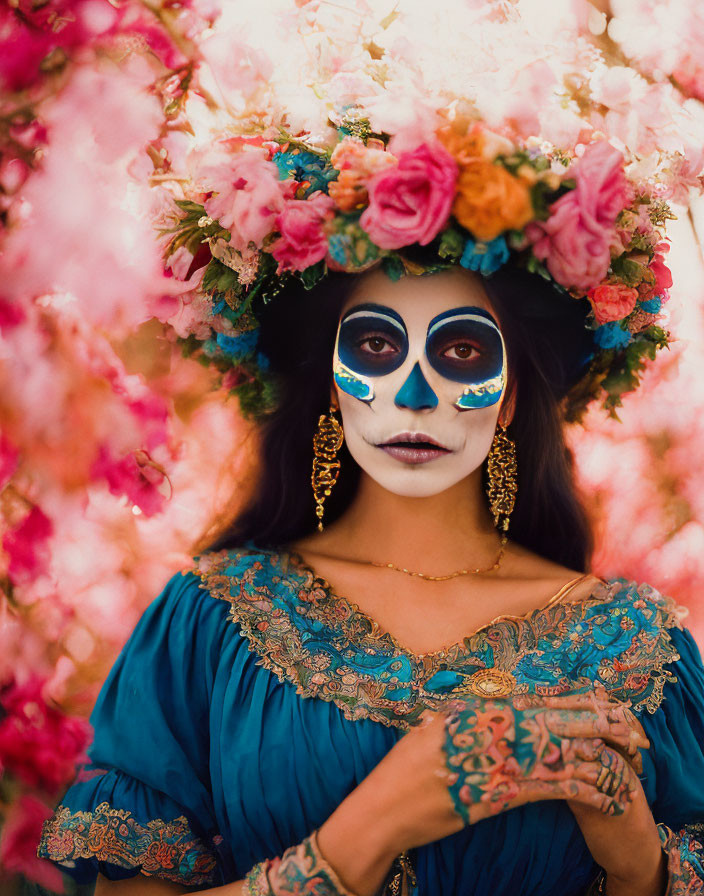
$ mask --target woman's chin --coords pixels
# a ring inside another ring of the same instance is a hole
[[[364,470],[376,483],[389,492],[403,497],[416,498],[430,497],[442,493],[467,477],[471,471],[463,470],[447,470],[431,469],[431,465],[442,462],[442,458],[425,464],[417,463],[410,464],[394,461],[395,469],[369,470]]]

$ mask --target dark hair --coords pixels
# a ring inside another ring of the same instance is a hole
[[[572,454],[564,439],[561,399],[578,378],[591,354],[591,340],[583,322],[589,305],[560,293],[545,279],[509,264],[482,281],[502,327],[509,360],[509,389],[516,388],[516,411],[508,432],[516,444],[518,467],[518,491],[510,525],[510,539],[545,557],[574,569],[588,570],[593,546],[591,527],[577,492]],[[260,547],[278,548],[313,531],[317,523],[311,485],[312,441],[319,415],[329,409],[332,360],[335,336],[342,306],[359,279],[359,274],[329,273],[311,291],[295,282],[276,300],[261,310],[260,345],[280,386],[279,408],[261,422],[261,475],[255,495],[234,521],[206,550],[236,547],[250,540]],[[361,471],[343,443],[339,479],[325,505],[325,522],[332,522],[347,509],[355,493]]]

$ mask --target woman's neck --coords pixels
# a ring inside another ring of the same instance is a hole
[[[389,492],[363,472],[354,501],[341,517],[313,539],[306,540],[310,548],[320,553],[348,558],[391,562],[411,568],[417,567],[445,569],[468,565],[481,566],[494,561],[499,545],[499,537],[493,525],[482,486],[480,468],[445,492],[426,497],[406,497]]]

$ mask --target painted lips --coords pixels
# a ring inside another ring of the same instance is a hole
[[[425,434],[419,433],[402,433],[376,446],[394,458],[408,464],[421,464],[453,452]]]

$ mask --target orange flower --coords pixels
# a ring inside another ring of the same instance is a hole
[[[368,194],[367,189],[358,172],[353,170],[342,170],[335,181],[330,181],[328,187],[329,195],[339,209],[344,212],[351,211],[356,208],[363,208],[368,203]]]
[[[534,215],[528,188],[524,182],[510,174],[505,168],[488,160],[475,158],[462,165],[457,183],[457,192],[452,211],[457,221],[477,239],[487,242],[492,240],[508,229],[520,230],[533,219]]]
[[[397,158],[385,150],[383,142],[373,139],[368,140],[366,146],[360,139],[347,135],[337,144],[331,156],[331,165],[340,171],[337,179],[329,183],[328,189],[329,195],[339,209],[344,212],[364,207],[368,203],[367,181],[377,172],[398,163]]]
[[[455,158],[460,170],[453,212],[456,219],[479,240],[490,241],[509,228],[519,230],[534,217],[528,185],[522,178],[515,177],[499,164],[495,164],[491,158],[500,148],[499,144],[506,141],[496,135],[488,134],[489,144],[481,125],[474,122],[464,134],[451,125],[445,125],[437,130],[436,135],[447,150]]]
[[[460,168],[472,162],[483,158],[484,146],[484,136],[480,126],[476,124],[470,128],[469,133],[461,134],[450,125],[437,129],[436,135],[440,141],[457,162]]]

